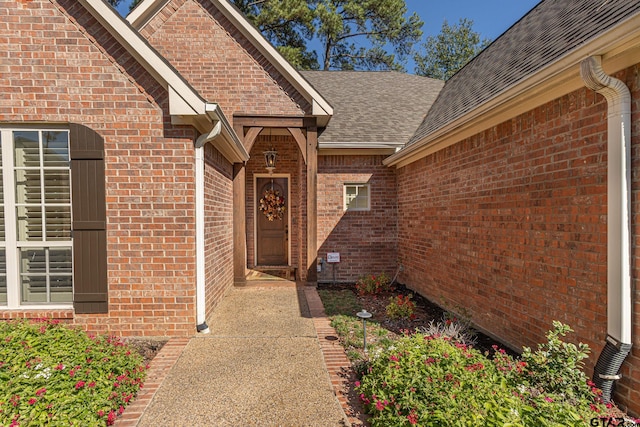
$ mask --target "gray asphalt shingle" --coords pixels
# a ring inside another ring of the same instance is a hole
[[[301,71],[302,76],[334,107],[334,114],[328,126],[319,137],[319,143],[350,143],[365,146],[369,144],[403,144],[408,141],[422,121],[436,98],[444,83],[439,80],[397,72],[386,71],[374,72],[342,71]]]
[[[584,43],[596,37],[615,25],[640,12],[640,0],[543,0],[447,82],[423,122],[408,143],[414,143],[483,104],[534,73],[553,63]]]

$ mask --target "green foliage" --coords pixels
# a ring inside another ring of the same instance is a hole
[[[389,349],[372,360],[357,389],[368,413],[372,415],[371,426],[398,426],[413,425],[430,426],[465,425],[474,426],[502,425],[521,422],[519,412],[523,405],[512,393],[506,382],[502,380],[498,371],[481,353],[462,344],[456,344],[446,338],[435,338],[420,333],[398,339]]]
[[[384,272],[379,275],[370,275],[359,278],[356,283],[356,289],[359,295],[375,294],[379,294],[393,290],[390,279]]]
[[[320,69],[317,51],[309,51],[307,43],[315,37],[322,43],[322,68],[348,70],[403,69],[402,63],[410,53],[414,44],[419,41],[422,34],[421,28],[423,24],[416,13],[408,17],[405,0],[274,0],[266,1],[244,0],[233,0],[233,2],[276,48],[295,66],[301,69]]]
[[[535,352],[526,346],[518,362],[502,352],[498,352],[495,358],[496,362],[506,374],[512,384],[524,386],[524,394],[528,399],[537,400],[543,395],[557,402],[561,401],[571,405],[581,406],[581,402],[593,400],[594,394],[599,395],[600,391],[594,388],[594,385],[583,372],[584,362],[590,351],[588,345],[582,343],[574,344],[565,342],[560,338],[573,331],[569,326],[554,320],[552,329],[546,334],[547,342],[539,345]]]
[[[312,3],[305,0],[277,0],[273,1],[239,0],[232,1],[260,31],[267,40],[274,45],[283,56],[295,67],[301,69],[318,69],[317,53],[308,51],[307,42],[312,39],[315,32],[314,25],[314,11],[312,7]]]
[[[386,307],[386,313],[389,318],[393,320],[402,319],[415,319],[415,303],[410,299],[414,296],[411,294],[405,295],[399,295],[390,298],[390,303]]]
[[[592,418],[607,417],[607,409],[587,383],[574,358],[581,359],[584,347],[573,349],[558,341],[558,336],[567,331],[566,326],[554,323],[554,330],[548,334],[549,342],[541,346],[539,351],[546,352],[553,347],[546,359],[565,363],[564,369],[557,366],[547,373],[543,365],[529,366],[530,357],[517,361],[498,348],[493,361],[467,345],[453,341],[449,337],[427,335],[420,333],[400,338],[384,351],[371,359],[356,387],[368,413],[372,415],[371,426],[407,426],[411,425],[432,426],[586,426]],[[573,379],[563,383],[567,388],[560,393],[552,384],[547,388],[542,379],[556,377],[559,372]],[[532,387],[532,379],[539,374],[540,378],[535,380],[536,387]]]
[[[444,20],[441,31],[438,35],[428,37],[422,46],[422,50],[414,56],[416,64],[415,74],[443,80],[447,80],[472,59],[491,42],[487,39],[481,40],[480,35],[472,29],[473,21],[468,19],[460,19],[459,23],[451,26]]]
[[[0,422],[2,426],[27,425],[76,425],[81,426],[110,425],[138,391],[146,374],[142,357],[136,352],[131,350],[116,338],[103,336],[88,336],[85,332],[62,325],[56,321],[43,319],[35,321],[9,321],[0,323]]]
[[[142,0],[132,0],[131,5],[130,3],[129,11],[132,11],[138,4],[142,2]],[[114,0],[120,2],[119,1],[121,0]],[[109,0],[112,1],[114,1],[113,0]]]
[[[325,290],[319,289],[318,293],[321,299],[327,316],[332,316],[342,314],[352,316],[360,310],[360,305],[357,300],[355,294],[350,289],[336,290]]]
[[[323,69],[359,70],[403,70],[401,62],[409,55],[414,44],[419,41],[422,34],[421,28],[423,23],[416,13],[406,18],[407,8],[404,0],[318,0],[316,8],[317,34],[323,46]],[[371,46],[365,46],[363,42],[357,43],[359,39],[367,42]],[[393,54],[388,51],[389,47],[393,47]]]
[[[331,325],[336,331],[340,339],[343,346],[347,351],[363,349],[363,343],[364,333],[362,320],[353,316],[341,315],[331,316]],[[374,321],[367,321],[367,345],[369,354],[376,353],[391,344],[390,332]],[[360,353],[354,352],[349,356],[350,360],[356,360],[361,359]]]

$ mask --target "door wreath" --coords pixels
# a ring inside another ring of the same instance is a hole
[[[259,210],[266,216],[269,221],[273,221],[277,219],[281,221],[286,211],[285,199],[278,190],[271,189],[267,189],[262,197],[259,202],[260,203]]]

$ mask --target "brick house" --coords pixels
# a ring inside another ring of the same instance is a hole
[[[640,291],[638,287],[638,179],[640,132],[640,1],[544,0],[447,82],[421,125],[401,151],[385,159],[385,164],[396,168],[398,195],[398,253],[404,269],[398,280],[434,301],[444,300],[449,308],[465,307],[476,325],[515,347],[538,345],[555,319],[570,325],[576,332],[569,339],[586,343],[593,349],[587,368],[590,372],[598,358],[617,347],[633,347],[621,369],[623,378],[617,382],[617,400],[640,414]]]
[[[638,167],[640,108],[640,0],[544,0],[447,83],[398,73],[296,72],[226,0],[146,0],[124,20],[101,0],[4,0],[0,12],[9,18],[0,25],[0,124],[3,227],[0,232],[0,313],[3,318],[55,316],[94,330],[124,335],[183,336],[206,328],[207,317],[234,282],[242,282],[250,269],[284,266],[303,282],[352,281],[362,274],[384,271],[393,275],[399,262],[404,268],[398,280],[434,301],[468,309],[476,326],[515,347],[541,342],[553,319],[570,324],[577,331],[573,339],[588,343],[594,351],[588,366],[593,368],[609,334],[615,344],[635,344],[623,365],[616,396],[635,413],[640,412],[640,303],[635,244],[638,177],[630,174],[630,227],[625,227],[625,176],[612,173]],[[280,220],[268,221],[259,210],[259,200],[272,188],[285,198],[286,209]],[[277,151],[277,166],[271,175],[265,168],[264,151]],[[616,138],[629,146],[631,168],[623,167],[621,144],[610,143]],[[340,265],[327,265],[328,252],[340,252]]]
[[[319,137],[318,178],[318,259],[321,270],[317,275],[320,282],[354,282],[363,274],[384,272],[392,277],[397,270],[397,187],[395,171],[383,164],[383,160],[401,148],[421,123],[442,87],[443,81],[395,72],[344,72],[304,71],[303,75],[327,100],[334,108],[334,116]],[[340,253],[340,264],[326,263],[327,253]],[[391,113],[395,118],[387,117]]]

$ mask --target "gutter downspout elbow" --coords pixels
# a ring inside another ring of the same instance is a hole
[[[604,96],[608,105],[608,135],[607,194],[608,198],[607,225],[607,341],[594,370],[594,382],[603,392],[603,399],[608,402],[612,394],[613,382],[620,378],[619,370],[632,346],[632,326],[631,247],[631,200],[630,196],[631,180],[631,97],[629,89],[623,82],[606,74],[601,65],[601,56],[591,56],[581,62],[581,75],[587,87]]]
[[[204,145],[219,136],[221,132],[221,123],[217,122],[209,133],[201,135],[196,141],[194,146],[196,193],[195,197],[196,235],[196,327],[198,333],[206,334],[210,332],[209,328],[206,322],[206,307],[205,300],[206,296],[205,257],[205,211],[204,194],[205,190],[204,163]]]

